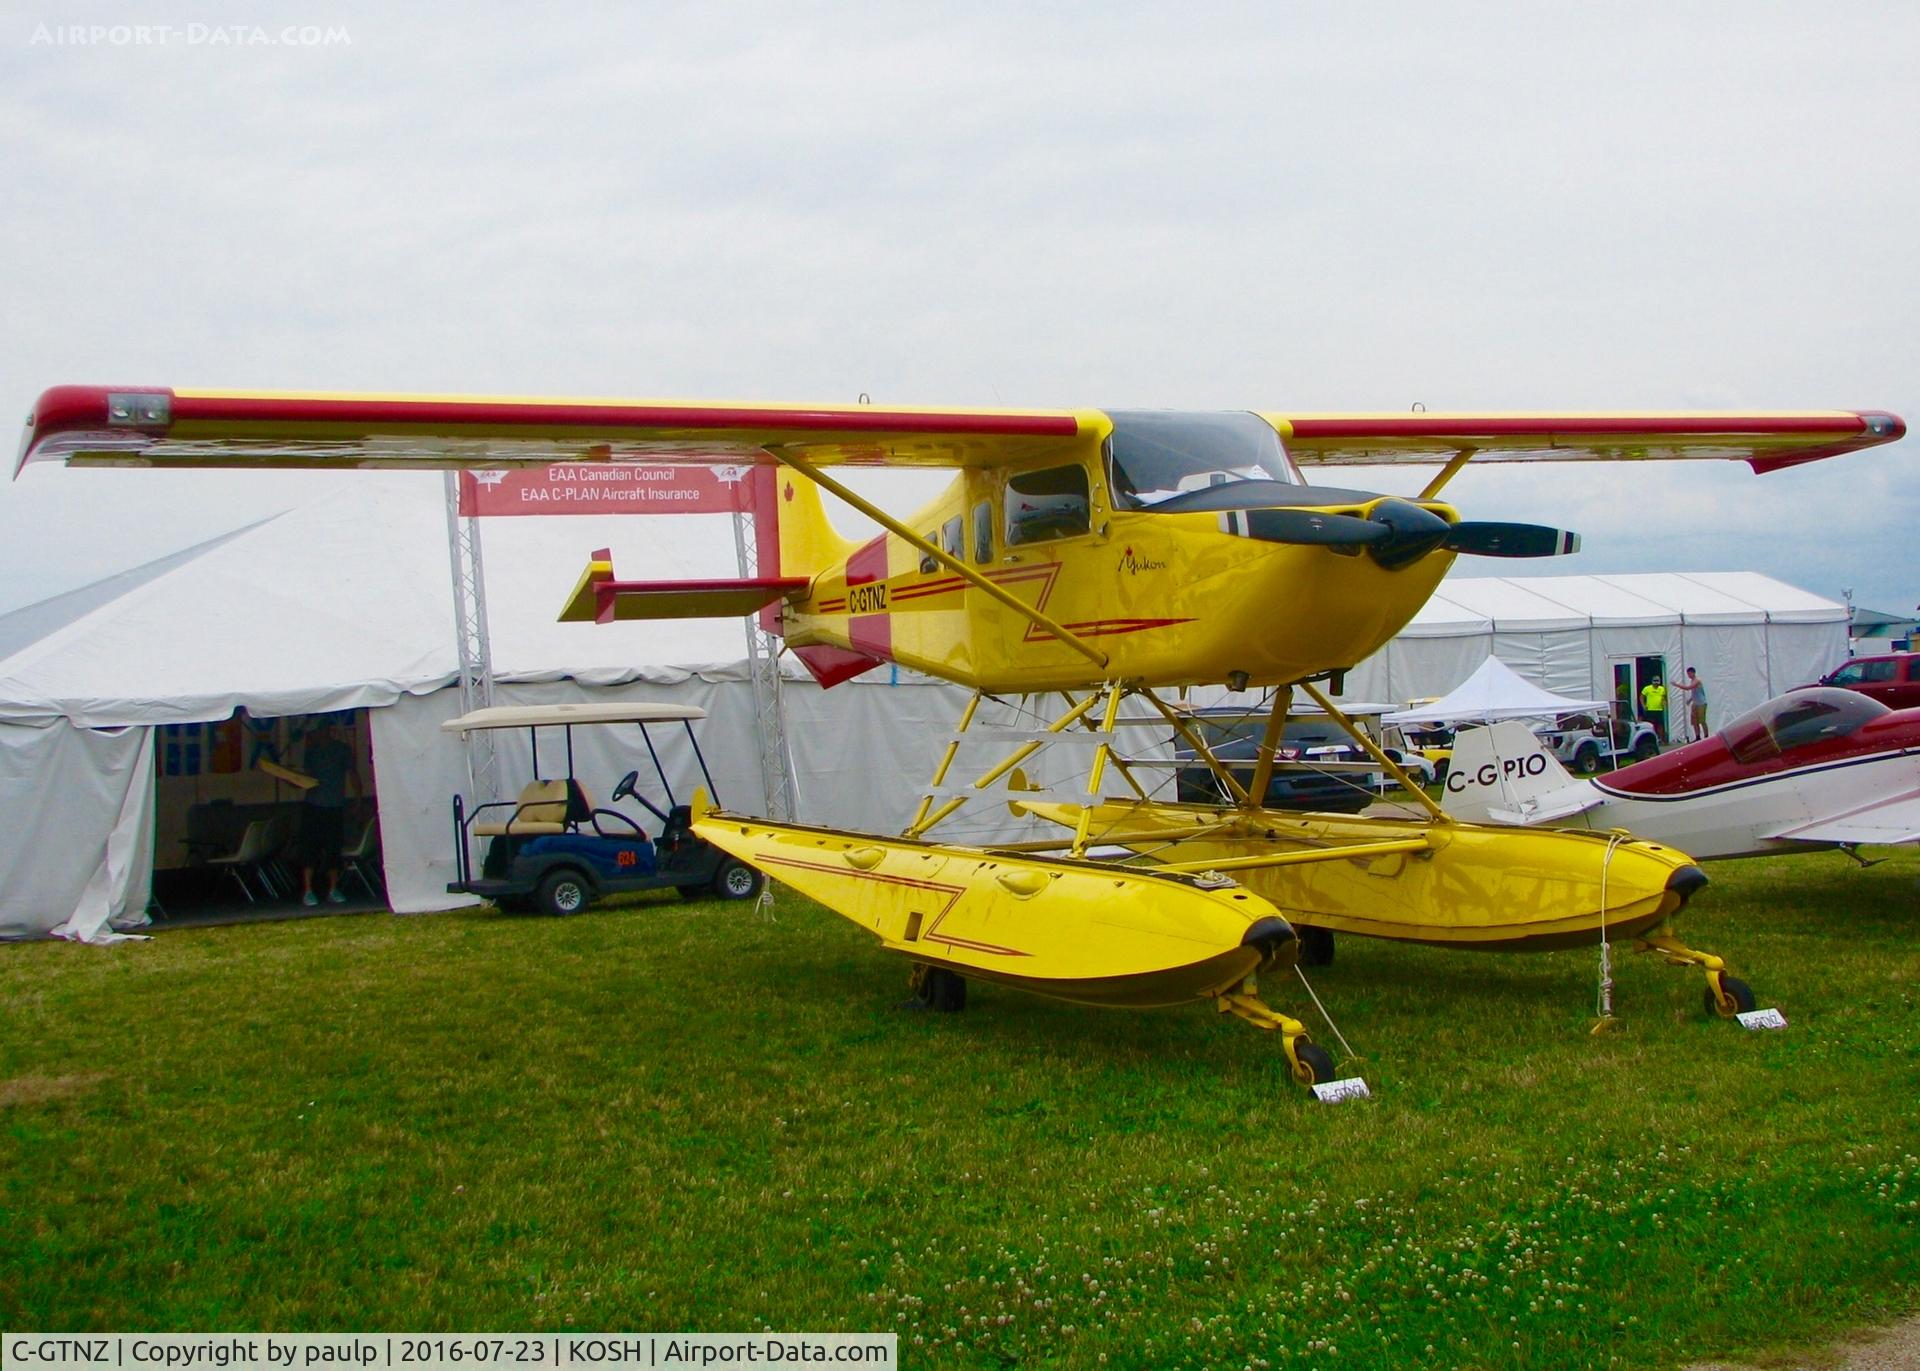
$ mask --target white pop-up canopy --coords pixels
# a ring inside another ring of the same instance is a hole
[[[1608,707],[1606,701],[1563,697],[1547,691],[1523,679],[1497,657],[1488,657],[1465,682],[1433,703],[1387,714],[1384,721],[1391,724],[1427,722],[1488,722],[1507,719],[1545,717],[1586,710],[1603,710]]]

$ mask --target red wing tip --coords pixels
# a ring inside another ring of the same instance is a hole
[[[1896,441],[1906,436],[1907,427],[1901,416],[1885,411],[1862,411],[1860,416],[1867,426],[1869,432],[1880,442]]]
[[[163,433],[169,424],[175,396],[169,388],[153,386],[59,385],[46,389],[36,400],[28,417],[14,474],[16,479],[28,464],[37,459],[48,440],[71,434],[108,435],[124,441],[131,436]]]
[[[1788,452],[1775,456],[1749,458],[1748,462],[1754,473],[1764,474],[1897,441],[1906,435],[1907,427],[1902,417],[1887,411],[1860,411],[1855,414],[1861,425],[1860,432],[1854,437],[1815,447]]]

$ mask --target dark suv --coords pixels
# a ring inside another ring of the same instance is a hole
[[[1267,807],[1294,810],[1357,813],[1377,798],[1378,773],[1353,768],[1368,759],[1330,720],[1291,720],[1286,724],[1278,760],[1292,765],[1274,770],[1263,802]],[[1202,710],[1192,719],[1212,751],[1243,786],[1250,786],[1265,718],[1236,709],[1217,713]],[[1216,804],[1225,800],[1217,776],[1183,743],[1176,742],[1179,800],[1184,803]],[[1330,763],[1344,769],[1319,771],[1306,768]]]
[[[1820,679],[1817,684],[1855,690],[1877,700],[1892,710],[1920,706],[1920,653],[1902,653],[1879,656],[1855,658]]]

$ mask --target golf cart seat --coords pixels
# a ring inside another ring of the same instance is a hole
[[[509,817],[503,820],[487,820],[474,823],[472,832],[480,836],[555,834],[566,832],[571,811],[576,801],[577,785],[571,787],[565,779],[531,781],[523,788]]]

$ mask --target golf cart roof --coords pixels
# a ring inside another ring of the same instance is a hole
[[[704,719],[707,712],[697,707],[639,702],[595,703],[576,702],[544,705],[498,706],[479,709],[441,724],[444,731],[464,733],[472,730],[585,724],[646,723]]]

